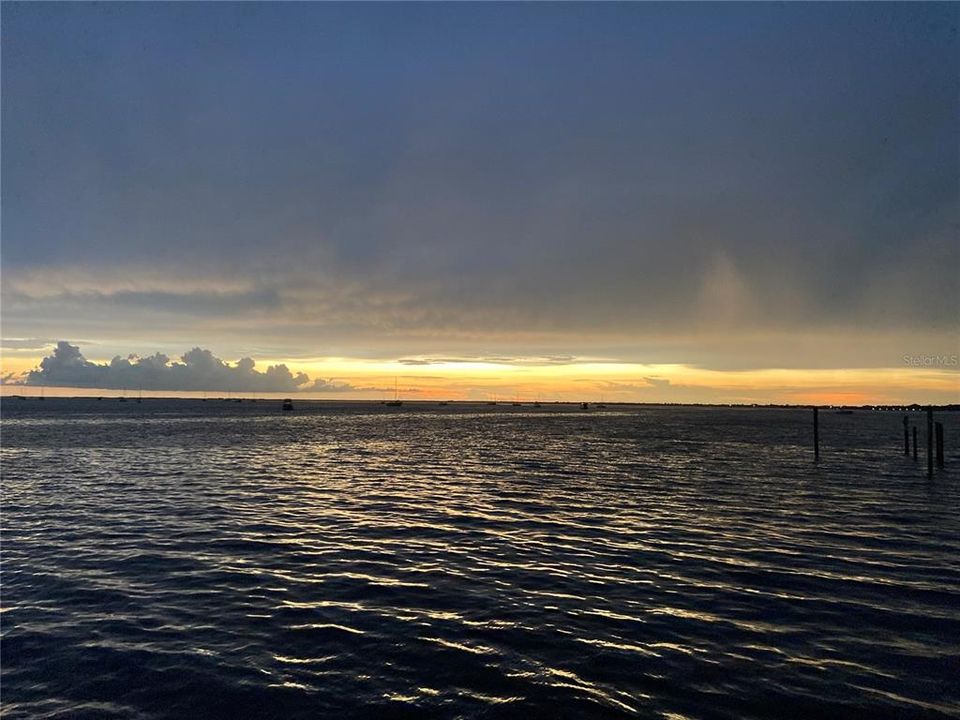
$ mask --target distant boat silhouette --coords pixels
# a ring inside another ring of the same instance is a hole
[[[293,406],[292,399],[288,398],[287,399],[283,399],[282,404],[282,411],[293,411]]]
[[[402,406],[402,402],[399,398],[398,391],[397,378],[395,378],[395,396],[393,400],[384,402],[384,405],[392,407],[397,407]]]
[[[580,407],[581,409],[585,410],[589,409],[589,404],[586,402],[581,402]]]

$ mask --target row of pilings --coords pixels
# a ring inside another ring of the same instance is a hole
[[[941,469],[945,467],[944,454],[944,438],[943,423],[934,421],[933,408],[929,406],[925,409],[926,423],[926,448],[927,474],[928,478],[932,478],[934,473],[934,464]],[[911,457],[911,435],[912,437],[912,460],[918,460],[918,430],[916,425],[910,425],[910,415],[903,415],[903,450],[906,457]],[[815,460],[820,460],[819,407],[813,406],[813,433],[814,455]]]

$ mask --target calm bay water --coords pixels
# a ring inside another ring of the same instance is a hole
[[[3,481],[2,694],[4,718],[631,717],[695,718],[960,717],[960,417],[944,413],[948,469],[927,482],[924,464],[901,456],[901,413],[822,414],[823,460],[811,462],[809,410],[619,407],[583,412],[568,406],[514,407],[298,403],[295,413],[281,414],[278,402],[4,400],[2,430]]]

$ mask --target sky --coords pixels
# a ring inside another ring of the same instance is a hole
[[[757,4],[401,3],[4,3],[2,17],[2,343],[4,384],[181,391],[296,392],[322,397],[382,397],[398,384],[406,397],[595,399],[667,402],[960,402],[960,123],[960,6],[952,3]]]

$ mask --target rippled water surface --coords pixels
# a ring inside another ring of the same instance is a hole
[[[924,462],[902,457],[901,413],[822,414],[823,458],[812,463],[809,410],[620,407],[584,412],[572,407],[301,404],[285,415],[276,402],[52,400],[3,401],[2,692],[4,718],[639,717],[692,718],[958,717],[960,708],[960,417],[944,413],[948,468],[927,481]]]

